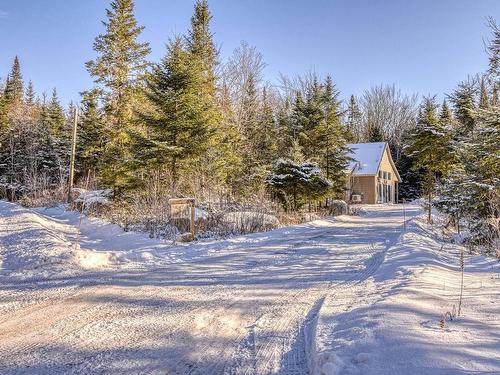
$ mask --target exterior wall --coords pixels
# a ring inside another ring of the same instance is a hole
[[[366,204],[372,204],[390,202],[397,203],[397,194],[396,190],[398,185],[397,173],[390,161],[390,156],[388,147],[386,147],[380,163],[377,175],[373,176],[349,176],[346,191],[346,200],[350,200],[349,194],[359,194],[363,197],[361,203]],[[379,194],[379,189],[383,192],[381,197]]]
[[[350,188],[351,194],[362,194],[362,203],[367,204],[372,204],[376,203],[376,180],[375,176],[351,176],[350,180],[351,184]]]
[[[379,167],[379,171],[386,172],[390,173],[390,179],[378,178],[379,177],[377,174],[377,183],[381,183],[383,185],[391,186],[391,191],[389,199],[390,202],[396,202],[396,190],[398,181],[395,170],[390,162],[389,155],[389,150],[390,149],[386,148]]]

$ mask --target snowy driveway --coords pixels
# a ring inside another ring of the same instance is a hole
[[[83,265],[101,258],[87,256],[86,250],[97,249],[111,261],[102,268],[89,266],[85,271],[76,269],[74,258],[67,260],[64,256],[71,247],[76,234],[75,222],[65,217],[48,216],[0,201],[0,315],[0,373],[72,373],[245,374],[307,374],[317,314],[326,296],[349,294],[350,287],[368,279],[383,261],[386,248],[402,233],[403,213],[401,206],[381,206],[361,216],[335,218],[248,236],[176,247],[161,246],[141,237],[140,249],[124,249],[139,238],[113,239],[106,231],[86,230],[82,226],[82,248],[76,255]],[[407,207],[406,216],[416,215],[419,209]],[[16,268],[30,267],[30,278],[20,277],[28,273]]]

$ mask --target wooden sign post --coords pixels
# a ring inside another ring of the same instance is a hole
[[[175,198],[169,199],[170,209],[170,214],[171,218],[178,219],[186,219],[186,218],[190,220],[190,228],[191,238],[194,239],[196,234],[195,221],[195,198]]]

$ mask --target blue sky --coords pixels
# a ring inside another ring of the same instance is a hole
[[[393,83],[407,93],[434,94],[441,96],[455,87],[456,83],[470,74],[485,71],[487,63],[483,40],[489,36],[485,17],[493,15],[500,23],[500,0],[246,0],[210,0],[213,16],[212,29],[224,60],[243,39],[254,46],[262,53],[267,64],[264,77],[274,83],[280,73],[293,75],[315,70],[319,75],[332,74],[344,98],[352,94],[359,94],[372,85],[383,83]],[[94,57],[92,46],[94,37],[103,31],[102,22],[109,0],[0,0],[0,76],[6,75],[16,54],[20,57],[25,80],[32,79],[38,92],[49,91],[56,86],[64,103],[78,98],[78,92],[92,86],[92,81],[84,67],[84,62]],[[146,27],[141,39],[149,41],[152,48],[151,61],[157,60],[165,53],[165,41],[175,33],[184,33],[188,28],[194,0],[136,0],[136,15],[140,24]]]

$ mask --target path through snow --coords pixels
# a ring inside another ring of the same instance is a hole
[[[74,246],[79,218],[58,208],[46,210],[29,210],[4,202],[0,203],[0,373],[86,374],[90,373],[215,374],[304,374],[366,370],[361,366],[351,366],[352,358],[342,355],[339,344],[342,334],[335,328],[351,319],[346,313],[368,305],[363,296],[373,296],[391,282],[386,278],[376,279],[402,235],[403,212],[400,206],[368,207],[368,214],[357,217],[343,216],[263,233],[173,247],[138,234],[121,232],[116,226],[85,219],[81,227],[80,246]],[[406,209],[406,216],[419,215],[419,208],[414,206]],[[355,347],[356,359],[362,361],[362,350]],[[346,329],[349,339],[355,342],[355,337]]]

